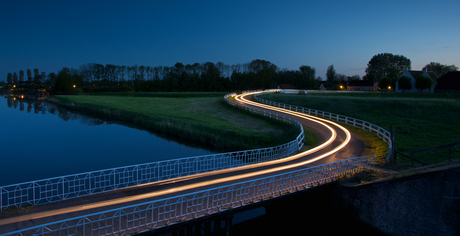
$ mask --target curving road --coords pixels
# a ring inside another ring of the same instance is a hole
[[[305,150],[298,154],[284,159],[212,172],[177,178],[109,192],[39,206],[25,213],[15,214],[0,217],[0,234],[1,234],[69,218],[131,205],[143,202],[194,192],[205,189],[272,175],[345,159],[361,156],[365,148],[364,144],[343,127],[333,122],[304,114],[253,102],[247,99],[253,94],[246,94],[235,97],[236,101],[252,106],[290,116],[298,120],[303,126],[316,133],[321,144],[311,149]]]

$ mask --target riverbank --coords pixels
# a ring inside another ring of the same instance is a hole
[[[145,94],[141,97],[111,96],[59,96],[47,97],[48,101],[67,108],[133,123],[148,130],[153,130],[189,139],[227,151],[236,151],[274,146],[290,142],[295,139],[299,132],[297,127],[246,112],[228,105],[223,102],[221,94],[205,95],[190,94],[191,97],[187,97],[185,92],[174,97],[154,97]]]

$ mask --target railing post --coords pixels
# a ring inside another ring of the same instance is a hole
[[[392,141],[390,141],[392,145],[391,144],[392,148],[391,152],[392,154],[392,163],[395,164],[396,164],[396,152],[394,143],[395,139],[395,135],[393,125],[394,124],[390,123],[390,140]]]

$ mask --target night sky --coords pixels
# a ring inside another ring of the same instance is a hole
[[[220,61],[229,65],[249,62],[255,59],[268,60],[282,69],[296,70],[302,65],[308,65],[316,68],[316,74],[324,79],[327,67],[333,63],[337,73],[351,76],[357,74],[363,77],[368,62],[374,55],[387,52],[397,55],[404,55],[412,61],[412,69],[419,69],[431,62],[460,66],[460,0],[440,1],[262,1],[112,1],[25,1],[17,0],[0,2],[0,81],[6,81],[7,73],[36,68],[47,73],[57,72],[64,67],[76,67],[88,63],[113,64],[117,65],[172,66],[177,62],[188,64]]]

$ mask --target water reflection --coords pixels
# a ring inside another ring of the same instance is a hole
[[[152,134],[167,140],[192,147],[209,150],[210,152],[219,153],[228,151],[193,141],[176,136],[168,135],[150,130],[146,130],[133,124],[121,121],[111,119],[90,114],[67,109],[48,102],[42,97],[30,97],[26,95],[14,95],[10,94],[10,95],[5,96],[9,108],[17,108],[19,103],[20,111],[24,111],[25,104],[27,104],[27,113],[31,113],[33,109],[33,114],[52,114],[57,116],[64,121],[79,121],[81,124],[90,126],[118,124],[137,129],[147,131]]]
[[[37,114],[41,113],[45,115],[48,108],[49,103],[48,105],[43,102],[43,98],[39,100],[35,100],[29,99],[23,95],[9,95],[5,97],[7,99],[7,103],[9,108],[18,108],[19,105],[19,111],[24,111],[25,105],[26,102],[27,106],[27,111],[28,113],[32,112],[32,109],[34,109],[34,113]]]
[[[154,133],[133,125],[69,110],[47,102],[39,98],[29,99],[21,95],[2,95],[4,101],[0,101],[0,128],[1,132],[0,139],[2,151],[0,174],[0,186],[11,184],[65,175],[103,169],[187,157],[211,154],[217,152],[202,145],[177,137]]]

